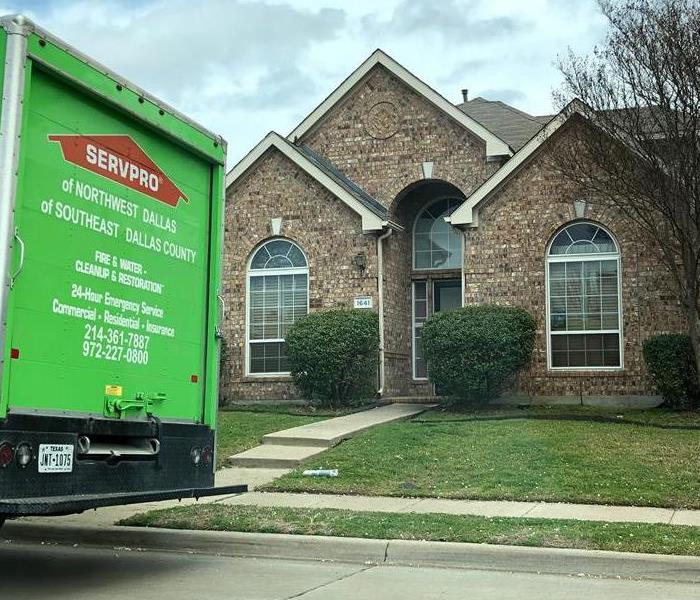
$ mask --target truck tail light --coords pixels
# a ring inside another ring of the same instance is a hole
[[[211,447],[204,447],[201,454],[201,459],[203,463],[203,464],[208,465],[207,466],[211,464],[213,459],[213,451]]]
[[[190,456],[192,464],[195,466],[199,466],[201,462],[202,458],[202,451],[199,447],[195,447],[191,449],[191,451]]]
[[[33,456],[33,451],[31,446],[27,442],[23,442],[18,444],[15,450],[15,456],[17,464],[20,468],[25,468],[29,465],[32,460]]]
[[[12,446],[8,442],[0,443],[0,468],[4,468],[8,466],[12,462],[14,455],[14,451]]]

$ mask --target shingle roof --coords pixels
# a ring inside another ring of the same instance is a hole
[[[516,153],[528,141],[546,124],[557,115],[544,115],[534,116],[519,110],[501,101],[491,101],[480,96],[465,103],[457,104],[458,108],[490,130],[496,135],[508,143]],[[657,110],[653,107],[643,107],[638,109],[642,123],[652,135],[661,133],[657,120],[653,118],[652,111]],[[619,113],[623,120],[629,109],[617,109],[609,112]]]
[[[317,153],[305,144],[293,145],[299,151],[309,160],[348,192],[366,207],[380,217],[386,219],[388,215],[388,210],[378,201],[345,175],[343,172],[326,158]]]
[[[517,151],[539,131],[552,117],[548,116],[541,116],[535,117],[506,104],[500,101],[493,101],[478,97],[456,106],[469,116],[480,123],[509,144],[513,150]]]

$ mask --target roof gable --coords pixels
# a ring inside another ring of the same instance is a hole
[[[361,217],[363,231],[381,230],[388,225],[388,214],[386,208],[346,176],[328,161],[305,146],[296,146],[275,132],[270,132],[226,175],[226,188],[233,184],[249,171],[270,149],[275,148],[344,203]]]
[[[315,109],[286,137],[293,141],[300,139],[327,115],[329,111],[351,92],[375,66],[380,65],[386,69],[406,85],[470,132],[485,142],[487,156],[493,156],[512,155],[512,150],[506,142],[473,118],[455,106],[437,92],[415,76],[378,48]]]
[[[586,105],[578,100],[574,100],[552,119],[511,158],[497,171],[471,194],[446,220],[455,226],[468,227],[478,226],[478,207],[487,197],[507,183],[510,179],[529,158],[557,131],[575,114],[590,118],[590,111]]]

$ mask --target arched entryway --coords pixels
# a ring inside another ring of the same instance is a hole
[[[443,220],[465,200],[465,195],[455,186],[446,181],[430,179],[412,184],[399,193],[391,208],[391,218],[404,229],[388,239],[386,255],[385,359],[388,394],[400,396],[421,396],[432,395],[433,391],[428,381],[420,343],[422,324],[434,312],[456,308],[462,305],[462,291],[463,235]]]

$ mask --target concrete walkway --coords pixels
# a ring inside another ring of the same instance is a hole
[[[405,419],[423,412],[434,405],[420,404],[392,404],[369,410],[317,422],[265,435],[261,445],[230,457],[229,463],[235,467],[244,467],[282,469],[295,468],[304,461],[345,440],[372,427]]]
[[[427,514],[436,513],[455,515],[471,515],[489,517],[516,517],[583,520],[611,522],[626,522],[700,526],[700,510],[678,510],[662,508],[534,502],[463,500],[428,498],[373,497],[363,496],[313,494],[277,493],[250,492],[220,500],[220,504],[237,505],[251,505],[263,507],[326,508],[360,511]]]

